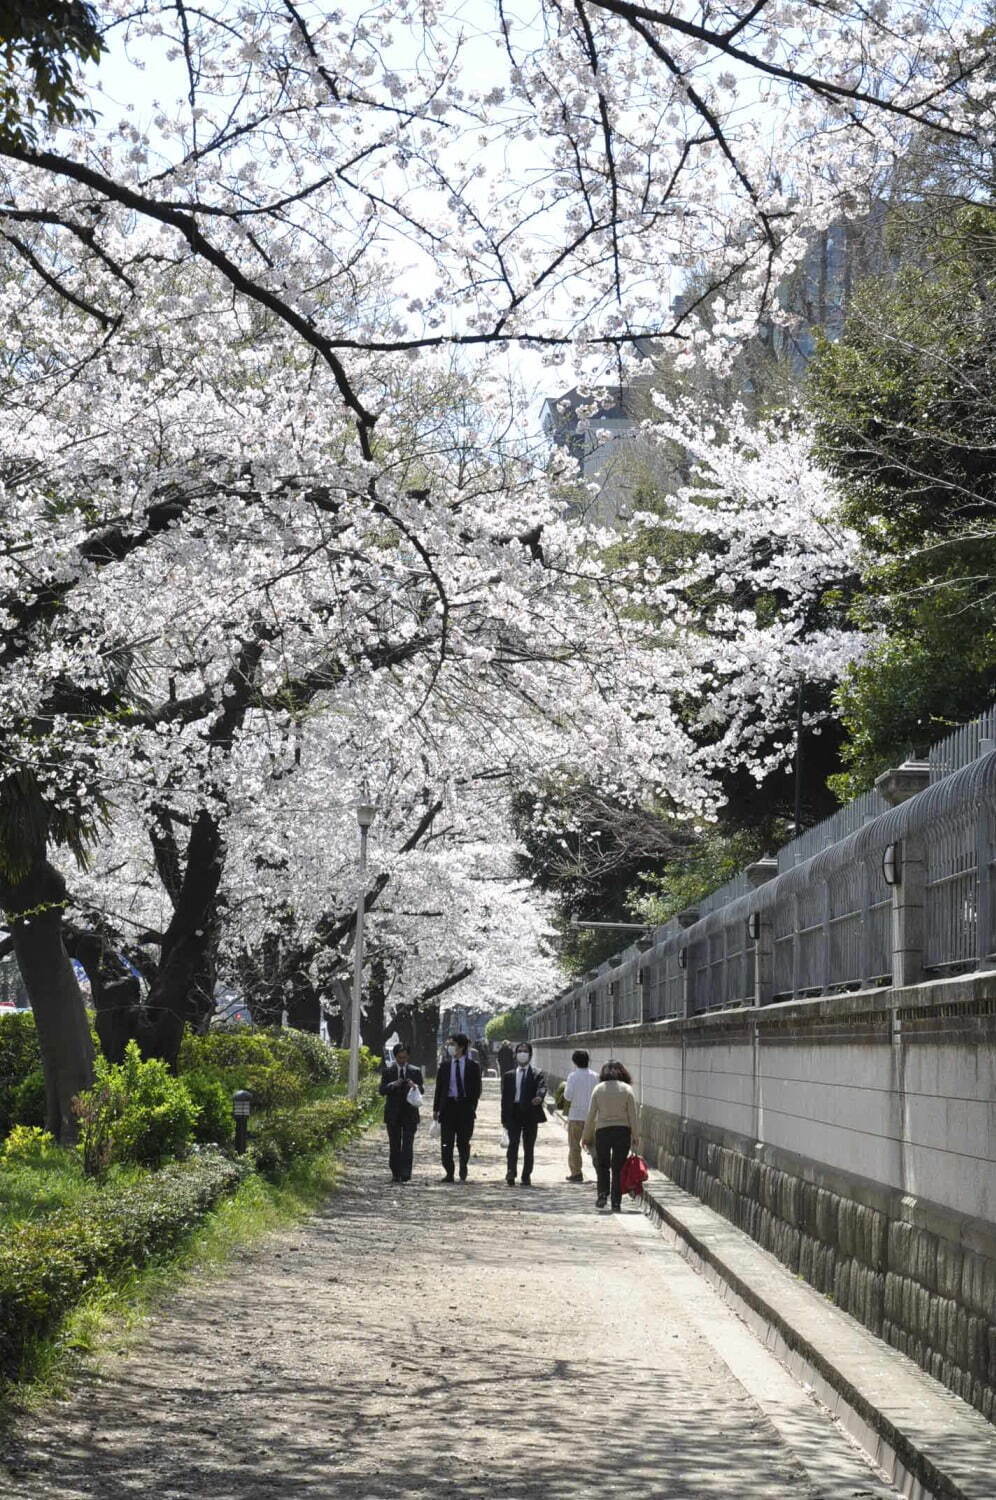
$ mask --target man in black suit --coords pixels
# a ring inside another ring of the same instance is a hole
[[[452,1183],[454,1179],[454,1142],[459,1156],[459,1178],[465,1182],[477,1107],[482,1092],[482,1077],[480,1065],[468,1055],[469,1039],[465,1034],[457,1033],[448,1037],[445,1058],[440,1064],[436,1079],[434,1099],[434,1117],[441,1125],[441,1156],[444,1173],[443,1182]]]
[[[423,1091],[423,1077],[420,1068],[410,1065],[408,1049],[400,1044],[394,1050],[394,1062],[383,1069],[379,1089],[380,1094],[385,1097],[384,1119],[389,1139],[389,1162],[393,1182],[409,1182],[412,1176],[414,1139],[420,1123],[419,1109],[408,1102],[408,1093],[413,1086]]]
[[[532,1068],[532,1047],[528,1040],[517,1044],[515,1052],[516,1066],[501,1077],[501,1123],[508,1136],[506,1183],[511,1187],[516,1181],[520,1140],[522,1145],[523,1157],[521,1184],[525,1188],[531,1186],[535,1143],[539,1125],[545,1121],[544,1102],[546,1091],[546,1080],[543,1072]]]

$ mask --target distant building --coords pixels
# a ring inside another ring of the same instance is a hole
[[[587,414],[590,401],[573,388],[560,397],[545,400],[542,416],[543,429],[553,445],[567,451],[578,462],[582,481],[597,487],[588,500],[581,502],[571,509],[590,524],[612,526],[627,516],[632,504],[639,466],[638,433],[640,420],[649,414],[650,406],[646,390],[638,380],[631,386],[606,392],[600,407],[594,415]]]
[[[778,301],[789,318],[762,324],[725,376],[697,375],[696,385],[718,404],[773,402],[792,395],[817,349],[820,336],[835,340],[843,330],[853,286],[865,277],[889,270],[893,263],[885,243],[885,204],[880,204],[861,220],[837,222],[813,236],[805,256],[779,289]],[[544,401],[542,425],[552,445],[567,451],[579,464],[582,481],[597,487],[589,498],[572,507],[572,513],[592,524],[613,527],[626,520],[639,501],[639,489],[650,481],[664,493],[681,477],[650,444],[641,442],[639,425],[655,411],[651,395],[654,376],[641,374],[628,386],[606,388],[599,412],[588,415],[589,401],[573,389]],[[663,352],[649,345],[641,351],[649,357]],[[675,312],[681,311],[682,296],[674,301]]]

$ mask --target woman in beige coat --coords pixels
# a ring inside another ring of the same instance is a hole
[[[593,1090],[581,1141],[594,1156],[597,1174],[597,1190],[596,1207],[603,1210],[611,1193],[612,1212],[621,1212],[621,1196],[620,1175],[627,1156],[639,1148],[637,1107],[629,1073],[619,1061],[609,1061],[601,1069],[600,1080]]]

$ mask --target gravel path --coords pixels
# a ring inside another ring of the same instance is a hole
[[[505,1187],[494,1100],[483,1101],[468,1185],[440,1186],[435,1144],[419,1132],[414,1183],[400,1188],[389,1184],[382,1128],[356,1144],[343,1188],[309,1222],[246,1253],[227,1274],[182,1290],[154,1315],[136,1346],[86,1378],[70,1399],[22,1423],[0,1464],[0,1493],[8,1500],[200,1500],[395,1499],[614,1500],[857,1496],[883,1493],[876,1487],[821,1488],[717,1353],[693,1302],[713,1296],[633,1207],[614,1217],[595,1213],[593,1188],[566,1185],[564,1133],[551,1123],[541,1133],[533,1191]]]

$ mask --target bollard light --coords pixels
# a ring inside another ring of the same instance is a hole
[[[251,1109],[251,1093],[247,1090],[239,1090],[233,1094],[233,1112],[235,1123],[235,1148],[238,1154],[245,1154],[248,1142],[248,1126]]]

